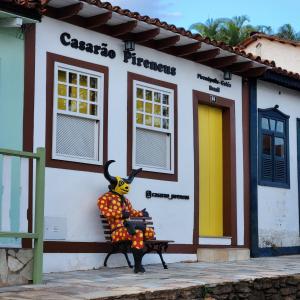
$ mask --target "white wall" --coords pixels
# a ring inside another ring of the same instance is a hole
[[[45,146],[46,81],[46,51],[102,65],[109,67],[109,119],[108,158],[118,161],[111,166],[111,174],[126,176],[127,146],[127,71],[132,72],[177,84],[178,88],[178,182],[171,182],[136,178],[133,183],[131,192],[128,197],[137,209],[147,208],[153,218],[158,239],[171,239],[180,244],[192,244],[194,217],[194,182],[193,114],[192,95],[193,89],[209,93],[208,83],[197,79],[197,72],[222,79],[222,72],[179,58],[174,57],[151,49],[140,46],[135,47],[137,55],[169,65],[177,67],[177,76],[171,76],[128,64],[123,63],[123,42],[117,39],[45,17],[37,27],[36,54],[36,61],[35,120],[35,134],[34,143],[35,147]],[[46,173],[46,193],[45,216],[54,216],[67,217],[67,241],[76,241],[87,242],[104,241],[102,229],[98,218],[97,199],[101,194],[107,191],[107,182],[102,174],[47,168]],[[242,246],[244,242],[243,187],[243,168],[241,78],[234,75],[231,83],[233,88],[221,87],[221,92],[216,94],[236,101],[236,125],[237,183],[238,244]],[[66,31],[78,39],[98,44],[105,42],[109,43],[109,48],[117,50],[117,58],[113,60],[64,46],[59,42],[60,34]],[[182,194],[191,196],[189,201],[183,200],[145,199],[145,190],[151,190],[156,192]],[[68,262],[64,269],[72,269],[72,256],[76,264],[76,257],[71,255],[67,261],[63,259],[68,256],[64,254],[53,254],[53,260],[57,260],[57,270]],[[93,263],[82,260],[79,268],[92,267]],[[181,260],[186,256],[172,255],[173,259]],[[45,271],[53,271],[49,264],[45,262]],[[51,255],[47,254],[47,262]]]
[[[264,38],[260,38],[247,46],[244,51],[249,52],[255,54],[253,55],[261,56],[262,59],[273,60],[276,62],[276,66],[293,72],[300,73],[300,46],[296,47],[292,45],[286,44],[281,43],[276,41],[271,41]]]
[[[273,244],[278,247],[287,246],[300,246],[299,230],[298,197],[297,164],[297,146],[296,123],[296,118],[300,117],[300,92],[287,89],[274,84],[258,81],[257,90],[257,98],[258,108],[269,108],[279,104],[279,110],[290,116],[289,123],[289,140],[290,174],[290,189],[277,188],[262,186],[258,186],[258,214],[259,244],[261,248]]]

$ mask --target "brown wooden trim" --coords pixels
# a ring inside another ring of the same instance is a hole
[[[104,25],[99,28],[95,28],[95,31],[105,34],[110,35],[114,37],[118,37],[122,35],[126,34],[132,31],[137,25],[137,21],[133,20],[135,21],[128,21],[128,22],[116,25]]]
[[[236,149],[235,126],[235,101],[217,96],[216,102],[212,104],[210,98],[210,94],[205,93],[193,90],[193,103],[194,125],[194,168],[195,172],[194,176],[195,180],[194,189],[195,200],[193,244],[199,245],[199,167],[199,155],[198,126],[198,105],[203,104],[221,108],[223,111],[223,169],[224,174],[223,178],[224,198],[224,235],[231,236],[232,246],[236,246],[237,242],[237,228],[236,205]],[[225,248],[228,246],[221,246]]]
[[[17,5],[10,3],[12,1],[6,0],[1,0],[0,3],[0,11],[4,11],[16,16],[17,15],[36,20],[41,21],[41,14],[38,9],[37,4],[33,7],[29,7],[31,3],[30,3],[23,1],[19,1],[21,5]]]
[[[54,241],[45,241],[44,244],[44,253],[106,253],[110,250],[110,246],[108,243],[104,242],[76,242]]]
[[[103,242],[78,242],[56,241],[44,241],[44,253],[91,253],[89,254],[98,253],[108,253],[111,249],[111,243]],[[168,246],[167,253],[172,254],[196,254],[198,248],[209,248],[213,249],[224,248],[245,248],[245,246],[238,246],[206,245],[182,244],[173,244],[173,243]]]
[[[33,152],[34,136],[34,102],[35,80],[35,48],[36,28],[35,24],[29,24],[25,26],[24,49],[24,96],[23,119],[23,151]],[[28,232],[32,232],[33,189],[33,163],[30,159],[29,166],[29,170],[28,205],[27,218],[28,222]],[[22,248],[32,248],[32,241],[27,239],[22,239]]]
[[[88,29],[91,29],[102,26],[103,25],[108,21],[110,20],[112,16],[112,12],[106,12],[92,17],[86,18],[85,22]]]
[[[194,43],[181,46],[172,46],[171,48],[164,50],[169,54],[170,54],[181,57],[189,55],[196,52],[197,50],[201,48],[201,42],[196,42],[198,43]]]
[[[191,244],[170,244],[167,250],[167,253],[185,254],[196,254],[197,252],[197,245]]]
[[[242,62],[236,63],[231,66],[227,67],[228,70],[232,72],[243,72],[248,70],[253,67],[254,67],[254,63],[252,61],[248,61],[246,62]]]
[[[107,161],[107,150],[108,122],[108,91],[109,73],[107,67],[98,65],[84,61],[79,60],[47,52],[47,74],[46,97],[46,167],[49,167],[75,170],[91,172],[103,172],[103,166],[94,165],[90,164],[74,162],[59,160],[52,159],[52,142],[53,120],[53,97],[54,75],[54,66],[55,62],[60,62],[66,64],[91,70],[105,74],[104,75],[104,99],[103,103],[104,107],[103,112],[103,162]]]
[[[218,48],[214,49],[212,49],[203,51],[196,53],[193,54],[186,57],[188,59],[194,60],[195,61],[199,63],[202,63],[210,60],[211,59],[215,58],[216,56],[220,54],[220,49]]]
[[[76,242],[54,241],[44,241],[44,253],[106,253],[110,251],[111,247],[111,243],[101,242]],[[195,254],[197,251],[197,247],[192,244],[170,244],[168,248],[167,253],[188,254]]]
[[[180,37],[179,35],[175,35],[170,37],[157,40],[153,40],[145,43],[141,43],[145,46],[146,46],[157,49],[158,50],[163,50],[170,47],[175,45],[180,39]]]
[[[199,245],[199,210],[200,206],[199,199],[199,181],[200,177],[199,166],[199,145],[198,130],[199,132],[198,125],[198,99],[196,96],[195,92],[193,90],[193,122],[194,144],[194,221],[193,240],[193,244],[195,245]]]
[[[242,75],[239,76],[248,77],[256,77],[260,76],[265,73],[265,72],[267,69],[267,67],[255,67],[257,68],[252,68],[240,74]]]
[[[146,42],[151,40],[161,33],[159,28],[155,28],[153,29],[152,29],[144,31],[137,33],[129,33],[119,37],[120,38],[124,39],[122,40],[127,40],[134,41],[137,43],[146,43]]]
[[[238,56],[236,55],[231,55],[233,56],[220,57],[212,59],[205,63],[206,64],[211,67],[216,68],[223,68],[231,65],[237,61]]]
[[[249,89],[248,80],[243,79],[242,92],[242,106],[243,128],[243,160],[244,174],[243,172],[244,180],[244,243],[246,247],[250,248],[250,189],[250,151],[249,153],[250,145],[250,122],[249,118],[250,114],[250,104]]]
[[[26,151],[33,152],[34,120],[34,101],[35,79],[35,44],[36,28],[35,24],[29,24],[25,26],[24,55],[24,63],[25,61],[24,70],[24,99],[23,122],[23,150]]]
[[[83,3],[78,3],[74,4],[62,7],[61,8],[47,7],[47,15],[50,17],[55,18],[59,20],[66,20],[76,15],[82,10],[84,6]]]
[[[172,83],[167,82],[155,79],[134,73],[128,72],[127,103],[127,153],[127,174],[129,175],[131,173],[133,166],[132,160],[133,134],[133,81],[136,80],[170,89],[174,90],[174,174],[168,174],[155,172],[143,171],[138,173],[137,177],[153,179],[169,181],[178,181],[178,129],[178,123],[177,100],[177,85]]]

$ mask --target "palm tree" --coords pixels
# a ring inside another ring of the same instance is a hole
[[[291,40],[300,40],[300,32],[297,33],[294,28],[293,28],[291,24],[285,24],[280,27],[279,27],[278,31],[276,35],[281,38]]]
[[[235,46],[239,43],[245,39],[250,36],[251,32],[262,32],[268,34],[272,34],[272,28],[269,26],[261,25],[257,26],[253,26],[249,24],[250,20],[248,16],[243,15],[241,16],[236,16],[232,18],[227,18],[207,19],[205,23],[196,23],[190,26],[190,30],[194,30],[198,32],[202,35],[209,38],[224,42],[232,46]]]
[[[267,35],[272,35],[274,34],[273,30],[271,26],[262,25],[258,25],[257,27],[256,25],[256,31],[260,33],[263,33]]]
[[[226,22],[230,19],[223,18],[219,18],[215,19],[209,18],[203,23],[200,22],[192,24],[189,29],[192,30],[194,30],[200,33],[202,36],[211,38],[212,39],[219,40],[219,38],[220,30],[225,21]]]
[[[256,27],[246,23],[250,22],[250,19],[245,15],[241,15],[243,16],[236,16],[230,19],[226,22],[225,21],[222,27],[221,26],[221,30],[220,37],[221,35],[221,40],[228,44],[232,46],[236,45],[245,39],[249,36],[251,32],[256,31]]]

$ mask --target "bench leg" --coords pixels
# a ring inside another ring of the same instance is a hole
[[[108,253],[105,258],[104,263],[104,267],[107,267],[107,262],[110,256],[116,252],[114,251],[112,251]]]
[[[123,252],[124,255],[126,259],[127,263],[129,267],[129,268],[133,268],[133,267],[129,259],[127,252]]]
[[[162,251],[161,250],[157,250],[157,254],[158,254],[161,260],[162,266],[163,264],[164,269],[168,269],[168,267],[164,260],[162,255]]]
[[[104,267],[107,267],[107,262],[110,256],[113,254],[120,252],[119,247],[116,245],[112,244],[112,248],[110,252],[106,255],[104,262]]]

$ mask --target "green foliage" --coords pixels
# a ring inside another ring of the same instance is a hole
[[[201,23],[201,22],[193,24],[190,26],[190,30],[194,30],[198,32],[202,35],[206,37],[208,37],[212,39],[218,40],[221,38],[220,33],[220,31],[222,27],[225,22],[229,21],[229,19],[221,18],[214,19],[210,18],[208,19],[207,19],[205,23]]]
[[[278,37],[285,39],[299,41],[300,39],[300,32],[296,32],[294,28],[293,28],[291,24],[285,24],[280,27],[279,28],[277,34]]]
[[[191,25],[189,30],[194,30],[200,33],[202,36],[211,38],[212,39],[224,42],[229,45],[235,46],[250,36],[251,32],[258,32],[270,35],[274,34],[273,30],[271,26],[262,25],[254,26],[250,24],[250,20],[248,16],[244,15],[240,16],[236,16],[231,18],[219,18],[215,19],[209,18],[203,23],[199,22]],[[293,27],[289,24],[285,24],[280,27],[275,35],[282,38],[292,40],[300,40],[300,32],[297,33]]]
[[[254,27],[249,24],[246,24],[250,21],[249,18],[245,15],[241,16],[238,16],[234,17],[223,24],[221,29],[222,35],[221,33],[222,41],[232,46],[234,46],[249,36],[251,32],[255,31],[255,27]]]

